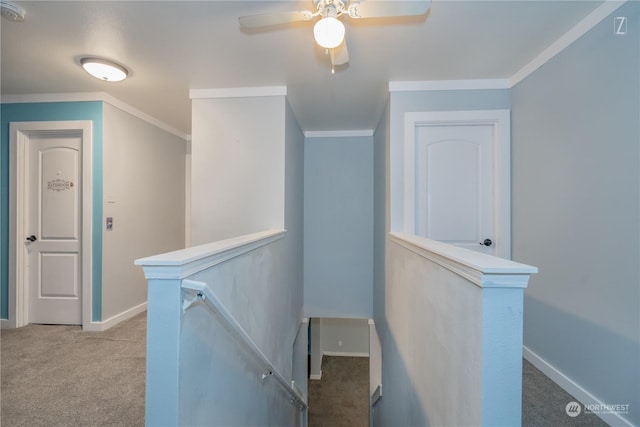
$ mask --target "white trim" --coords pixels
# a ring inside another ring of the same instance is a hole
[[[135,260],[135,265],[142,265],[146,279],[174,279],[181,280],[209,268],[281,239],[285,237],[286,230],[268,230],[265,231],[219,241],[140,259]]]
[[[415,128],[419,126],[460,125],[473,125],[477,124],[492,125],[494,129],[493,154],[494,171],[493,176],[493,182],[498,184],[493,186],[493,239],[496,243],[496,255],[507,259],[511,259],[511,171],[510,110],[472,110],[466,111],[405,112],[404,135],[404,158],[403,162],[404,176],[404,212],[403,231],[410,234],[415,234],[416,208],[415,192],[416,172]]]
[[[573,27],[517,72],[509,79],[509,87],[513,87],[535,71],[586,33],[608,16],[628,1],[626,0],[620,2],[608,0],[603,3],[581,21]]]
[[[254,97],[287,96],[287,86],[265,86],[263,87],[251,87],[229,88],[196,89],[191,89],[189,92],[190,99],[201,99],[224,98]]]
[[[545,49],[537,56],[509,78],[452,80],[406,81],[389,81],[389,92],[422,91],[465,90],[494,89],[510,89],[523,80],[598,24],[627,2],[628,0],[619,1],[613,0],[605,1],[582,20]]]
[[[108,319],[101,322],[91,322],[87,325],[83,325],[83,330],[88,331],[98,331],[96,332],[104,331],[141,313],[147,311],[147,301],[123,312],[111,317]]]
[[[378,385],[374,391],[371,395],[371,406],[374,406],[379,400],[383,396],[382,391],[382,384],[378,384]]]
[[[309,379],[312,380],[321,380],[322,378],[322,372],[321,370],[319,374],[310,374]]]
[[[606,405],[601,401],[566,375],[525,346],[523,346],[523,357],[558,385],[574,397],[584,405]],[[632,423],[618,414],[610,413],[606,414],[595,414],[610,425],[614,425],[618,426],[623,425],[633,427]]]
[[[510,89],[510,79],[470,79],[466,80],[441,80],[419,81],[389,81],[389,92],[424,91],[466,90],[501,89]]]
[[[109,94],[104,92],[78,92],[74,93],[33,94],[15,95],[2,95],[1,99],[1,103],[5,104],[14,103],[31,103],[70,102],[101,101],[109,104],[146,122],[178,137],[186,141],[191,141],[191,136],[121,101]]]
[[[368,323],[370,326],[374,326],[375,324],[375,323],[374,319],[368,319]]]
[[[485,288],[523,288],[527,286],[530,275],[538,272],[538,268],[478,252],[419,236],[402,233],[389,233],[389,240],[407,249],[424,258],[436,263],[461,276],[480,287]]]
[[[9,245],[10,249],[9,268],[9,327],[20,327],[29,324],[29,303],[25,253],[24,236],[26,236],[24,215],[28,183],[27,168],[28,154],[26,150],[30,135],[55,132],[67,133],[80,132],[82,142],[82,239],[81,243],[82,269],[82,325],[88,325],[92,320],[92,208],[93,204],[92,171],[92,150],[93,144],[92,121],[45,121],[41,122],[10,122],[10,181],[16,184],[10,186],[9,223]]]
[[[327,138],[350,137],[369,137],[373,136],[374,132],[373,130],[368,130],[347,130],[325,131],[305,131],[304,134],[305,138]]]
[[[347,357],[370,357],[369,353],[361,352],[350,352],[330,351],[324,351],[322,352],[323,356],[328,356]]]
[[[10,321],[8,320],[10,319],[0,319],[0,329],[5,329],[12,328],[15,326],[12,326]]]
[[[190,142],[189,145],[189,150],[185,157],[185,210],[184,237],[185,247],[191,247],[191,223],[192,187],[192,176],[191,172],[192,166],[192,155],[190,149]]]

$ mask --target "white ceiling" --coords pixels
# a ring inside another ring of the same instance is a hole
[[[414,18],[374,19],[357,21],[344,17],[351,62],[331,75],[329,60],[314,42],[311,23],[305,22],[249,33],[240,31],[237,18],[244,15],[313,8],[311,1],[63,1],[15,1],[27,11],[25,21],[18,23],[1,20],[1,95],[79,92],[104,92],[188,135],[191,128],[189,89],[267,86],[287,86],[289,101],[303,130],[313,131],[374,129],[388,94],[388,81],[408,81],[509,78],[601,4],[603,1],[434,1],[427,16]],[[117,83],[102,82],[87,75],[78,64],[78,56],[95,55],[113,59],[128,66],[132,73],[127,80]]]

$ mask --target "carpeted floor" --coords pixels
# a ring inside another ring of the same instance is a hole
[[[594,414],[582,412],[574,418],[567,415],[566,410],[567,403],[577,400],[527,361],[523,359],[523,387],[522,426],[527,427],[594,427],[607,426],[608,424]]]
[[[25,426],[144,426],[145,364],[146,340],[146,312],[141,314],[104,332],[84,332],[77,326],[43,325],[32,324],[22,328],[0,331],[0,424],[4,427]]]
[[[368,426],[368,359],[349,357],[325,357],[322,363],[322,380],[309,380],[309,427],[327,427]],[[530,363],[523,359],[523,394],[522,427],[594,427],[607,426],[607,424],[594,414],[587,414],[583,412],[573,419],[566,414],[566,404],[577,400],[552,381]]]
[[[144,426],[145,361],[146,313],[143,313],[104,332],[83,332],[79,327],[36,325],[0,332],[0,423],[3,427],[70,426]],[[309,427],[368,426],[368,358],[324,357],[322,366],[323,380],[309,380]],[[595,415],[582,413],[575,418],[569,417],[565,411],[566,404],[576,400],[525,360],[523,370],[523,410],[522,425],[526,427],[555,426],[581,426],[594,427],[608,425]]]
[[[308,427],[367,427],[369,423],[369,359],[365,357],[334,357],[323,356],[321,369],[322,373],[322,380],[309,380],[308,397],[309,406]]]

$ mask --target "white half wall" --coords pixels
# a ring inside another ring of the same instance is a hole
[[[382,337],[382,382],[384,395],[375,407],[376,419],[383,425],[408,425],[415,426],[518,425],[521,421],[522,351],[522,312],[523,290],[535,268],[416,236],[391,233],[387,247],[388,253],[385,320],[388,326]]]

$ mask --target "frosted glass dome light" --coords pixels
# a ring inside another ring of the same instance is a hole
[[[91,57],[85,57],[80,61],[83,68],[94,77],[104,81],[113,82],[124,80],[128,75],[128,70],[120,65],[104,59]]]
[[[317,43],[323,48],[330,49],[337,47],[342,43],[345,33],[345,28],[343,23],[334,17],[325,17],[317,22],[314,27],[314,36]]]

